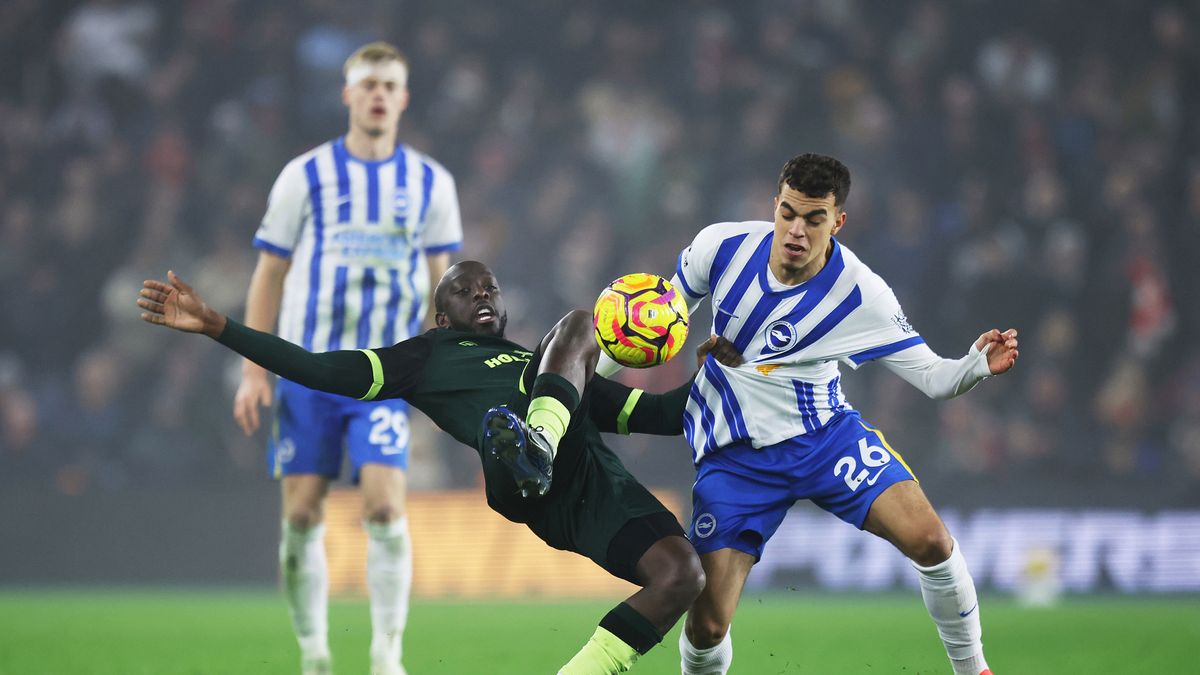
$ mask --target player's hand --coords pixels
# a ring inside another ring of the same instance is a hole
[[[273,392],[269,376],[266,371],[255,366],[244,369],[241,381],[234,398],[233,414],[236,421],[245,434],[249,436],[255,433],[260,425],[260,417],[259,410],[260,406],[272,406]]]
[[[713,335],[697,348],[697,367],[702,369],[706,356],[711,354],[720,364],[730,367],[737,367],[745,363],[742,355],[736,351],[734,345],[722,336]]]
[[[1015,329],[1008,329],[1002,333],[997,329],[993,329],[982,334],[975,344],[976,348],[986,353],[989,369],[992,375],[997,375],[1005,373],[1013,367],[1019,355],[1017,336],[1019,332]]]
[[[166,326],[184,332],[203,333],[216,338],[224,328],[225,317],[212,310],[192,287],[183,282],[173,271],[167,271],[168,283],[157,280],[144,280],[137,304],[143,311],[140,318],[149,323]]]

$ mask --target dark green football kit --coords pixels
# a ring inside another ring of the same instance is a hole
[[[439,328],[386,348],[314,354],[279,338],[229,320],[218,341],[277,374],[307,387],[367,400],[403,398],[457,440],[475,449],[482,461],[487,501],[491,508],[511,521],[525,524],[551,547],[583,554],[613,574],[636,583],[633,566],[649,546],[665,536],[685,536],[674,516],[630,474],[600,436],[601,432],[680,435],[690,382],[663,395],[648,394],[596,375],[585,388],[558,447],[550,491],[541,498],[523,498],[507,467],[483,449],[483,417],[491,407],[504,406],[523,419],[541,355],[503,338]]]

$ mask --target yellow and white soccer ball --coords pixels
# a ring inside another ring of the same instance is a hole
[[[688,309],[685,300],[669,281],[659,276],[646,273],[635,273],[622,276],[608,285],[597,299],[593,315],[596,338],[603,352],[622,365],[635,368],[646,368],[664,363],[678,353],[686,340],[688,331]]]

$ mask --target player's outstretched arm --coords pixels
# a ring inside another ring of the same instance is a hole
[[[591,403],[589,413],[601,431],[620,434],[681,435],[683,431],[683,416],[695,375],[676,388],[661,394],[651,394],[608,379],[598,374],[592,381]],[[742,358],[724,338],[713,336],[698,347],[696,353],[698,368],[702,367],[706,358],[710,353],[723,364],[732,366],[741,365]]]
[[[368,356],[360,351],[338,351],[315,354],[276,336],[249,328],[217,312],[206,304],[199,294],[172,272],[168,272],[168,283],[158,280],[145,280],[136,304],[143,310],[141,317],[146,322],[187,332],[204,334],[278,375],[310,388],[355,398],[363,398],[379,391],[375,376],[377,370]]]
[[[972,345],[968,354],[960,359],[945,359],[937,355],[923,342],[902,351],[882,357],[880,362],[931,398],[940,400],[956,397],[969,391],[986,378],[1005,373],[1013,367],[1019,354],[1016,329],[1001,332],[996,328],[982,334]]]

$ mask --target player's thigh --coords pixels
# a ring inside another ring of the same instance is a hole
[[[405,470],[384,464],[370,463],[363,465],[360,474],[360,484],[363,500],[363,514],[365,519],[371,522],[385,523],[396,519],[404,515],[407,486],[407,475]]]
[[[707,648],[720,642],[728,631],[747,578],[756,560],[755,556],[732,548],[723,548],[700,555],[700,560],[706,578],[705,586],[689,611],[685,628],[689,638],[697,648]]]
[[[282,510],[284,517],[293,528],[308,529],[322,522],[324,517],[324,500],[328,491],[329,479],[319,474],[291,474],[281,477]]]
[[[403,471],[407,469],[409,456],[411,435],[408,404],[402,400],[392,399],[375,402],[352,401],[345,405],[345,442],[353,471],[353,480],[360,481],[362,468],[367,465],[381,465]]]
[[[277,386],[275,415],[268,443],[268,468],[274,478],[279,479],[286,476],[315,474],[329,478],[336,478],[339,474],[342,457],[342,437],[345,429],[340,407],[345,398],[309,389],[281,378]]]
[[[665,509],[631,519],[622,526],[610,541],[606,555],[605,569],[614,575],[643,587],[660,582],[692,567],[698,573],[699,563],[694,550],[675,516]]]
[[[904,481],[892,485],[875,500],[862,528],[889,541],[905,555],[918,564],[925,566],[938,564],[949,557],[952,547],[952,542],[948,531],[916,481]]]
[[[575,552],[587,557],[613,575],[637,583],[633,568],[643,552],[660,537],[682,533],[676,520],[661,502],[632,476],[615,455],[596,437],[577,441],[585,443],[580,460],[573,472],[558,474],[550,494],[542,500],[538,515],[528,523],[531,530],[551,546]],[[655,525],[648,540],[642,532],[614,550],[613,542],[624,541],[627,523],[652,516],[670,519]]]

